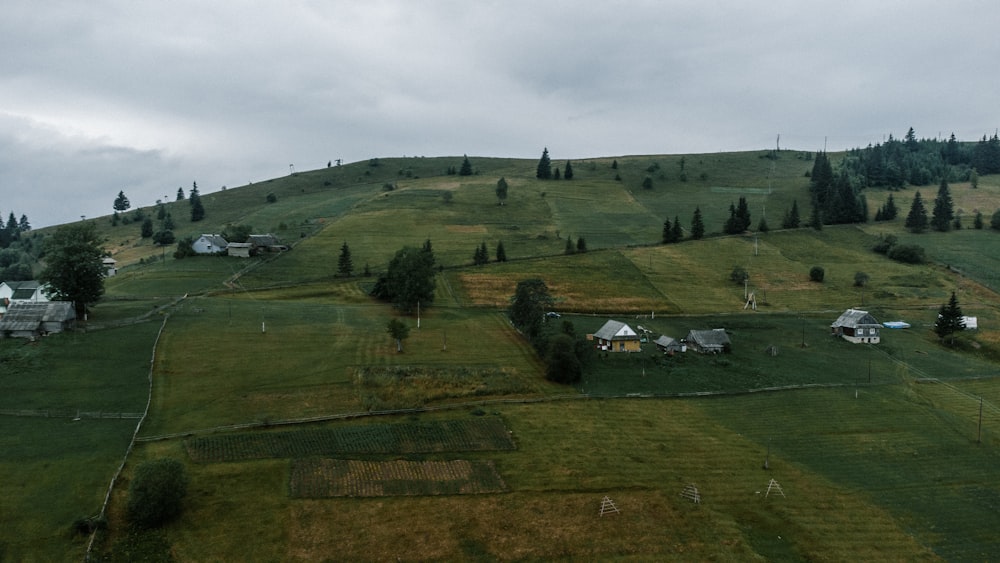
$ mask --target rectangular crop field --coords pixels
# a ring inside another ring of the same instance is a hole
[[[268,458],[287,458],[313,456],[387,454],[511,450],[516,447],[507,428],[501,419],[492,417],[466,420],[452,420],[423,423],[393,424],[370,424],[300,430],[223,434],[194,438],[185,443],[191,459],[197,462],[226,462]]]
[[[506,491],[506,486],[490,460],[411,461],[375,461],[307,458],[292,460],[289,490],[291,498],[369,497],[498,493]]]

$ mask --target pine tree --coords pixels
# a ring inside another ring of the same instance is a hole
[[[890,193],[885,204],[884,204],[883,208],[882,219],[887,221],[896,219],[898,215],[898,209],[895,204],[893,195]]]
[[[496,262],[506,262],[507,258],[504,246],[502,241],[499,241],[496,248]]]
[[[465,155],[460,169],[458,174],[461,176],[469,176],[473,174],[473,171],[471,163],[466,155]]]
[[[953,204],[948,184],[946,179],[942,178],[937,195],[935,199],[932,214],[931,224],[934,229],[940,232],[946,232],[951,229],[955,218]]]
[[[474,265],[484,265],[488,263],[489,259],[488,252],[485,241],[479,246],[478,246],[474,253],[473,261]]]
[[[792,207],[785,215],[782,224],[782,228],[789,229],[799,228],[800,224],[800,217],[797,202],[797,200],[793,200]]]
[[[691,238],[695,240],[703,239],[705,232],[705,227],[699,207],[697,207],[693,213],[691,227]]]
[[[202,220],[206,214],[200,197],[197,192],[196,188],[191,191],[189,199],[191,207],[191,221],[196,222]]]
[[[177,191],[176,200],[176,201],[180,201],[185,199],[183,188],[179,187]]]
[[[904,226],[912,232],[918,234],[924,232],[928,225],[928,218],[926,210],[923,204],[920,192],[916,191],[910,210],[904,224]]]
[[[973,225],[973,229],[980,230],[984,228],[984,224],[983,217],[982,213],[977,211]]]
[[[582,236],[578,238],[576,246],[576,251],[579,253],[583,253],[587,252],[587,248],[585,239]]]
[[[338,259],[338,269],[337,271],[338,275],[345,277],[351,277],[353,270],[353,262],[350,250],[348,245],[345,240],[342,246],[340,255]]]
[[[502,177],[498,180],[495,191],[499,201],[499,205],[503,206],[508,194],[508,184],[504,177]]]
[[[572,180],[574,175],[571,163],[568,160],[564,168],[563,177],[566,180]]]
[[[546,146],[543,150],[542,155],[538,163],[536,173],[536,178],[544,180],[551,179],[552,175],[551,168],[551,162],[548,151]]]
[[[937,319],[934,326],[934,330],[938,337],[943,341],[948,337],[950,346],[954,344],[954,336],[956,332],[960,332],[966,328],[962,312],[957,299],[956,295],[953,291],[949,301],[941,306]]]
[[[675,215],[672,231],[672,242],[680,242],[683,238],[683,230],[681,226],[679,221],[679,217]]]
[[[662,233],[662,243],[666,244],[670,243],[675,242],[672,237],[673,235],[673,229],[669,218],[664,221]]]
[[[128,199],[125,195],[123,191],[120,191],[113,204],[113,208],[115,211],[122,212],[127,211],[131,207],[130,203]]]
[[[566,244],[564,250],[564,254],[569,255],[575,253],[575,248],[572,241],[571,237],[567,237]]]
[[[823,225],[822,217],[819,205],[814,203],[811,210],[810,221],[809,226],[818,231],[823,229]]]
[[[154,227],[152,219],[147,216],[143,221],[141,225],[140,234],[142,238],[149,238],[153,236],[154,232]]]

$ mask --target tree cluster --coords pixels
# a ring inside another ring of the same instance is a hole
[[[430,240],[427,240],[422,248],[404,247],[397,252],[389,264],[386,273],[378,277],[372,292],[372,296],[390,302],[406,314],[413,312],[419,305],[426,306],[434,301],[434,290],[435,260]]]
[[[571,162],[567,160],[562,174],[557,166],[554,171],[547,147],[545,147],[536,168],[536,179],[547,180],[551,179],[558,180],[562,179],[569,180],[573,180],[574,174]]]
[[[171,520],[181,512],[183,499],[186,495],[189,480],[184,466],[180,461],[170,458],[163,458],[143,462],[138,466],[129,486],[126,503],[126,516],[131,525],[141,529],[155,528]]]
[[[564,321],[560,333],[549,336],[544,330],[546,315],[554,301],[544,281],[535,277],[519,281],[508,311],[512,323],[529,341],[546,363],[546,378],[555,382],[568,384],[577,382],[581,378],[583,370],[590,361],[594,353],[592,345],[582,338],[578,338],[571,322]]]
[[[21,235],[31,230],[30,224],[26,215],[22,214],[20,220],[17,219],[13,211],[11,211],[5,224],[0,215],[0,249],[5,249],[9,247],[16,241],[20,239]]]
[[[893,195],[890,193],[886,201],[876,212],[875,221],[890,221],[896,219],[898,216],[898,208],[896,207]]]
[[[810,194],[814,210],[813,227],[815,228],[821,224],[839,224],[867,222],[867,204],[859,189],[852,180],[848,171],[843,168],[835,175],[829,158],[825,152],[820,152],[816,156],[810,178]]]
[[[723,231],[727,234],[739,234],[744,232],[750,228],[751,222],[751,217],[747,202],[745,197],[741,196],[736,205],[731,203],[730,208],[730,215],[724,224]]]
[[[938,313],[937,319],[934,325],[934,332],[943,343],[947,339],[949,345],[954,345],[955,334],[962,331],[966,328],[963,314],[958,302],[955,292],[952,292],[949,301],[941,306]]]
[[[663,226],[662,237],[662,242],[665,244],[670,244],[679,242],[683,240],[683,229],[680,224],[679,217],[676,215],[672,224],[669,219],[666,219]]]

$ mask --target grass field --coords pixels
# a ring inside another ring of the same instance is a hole
[[[163,542],[177,560],[227,560],[238,554],[257,560],[888,560],[989,560],[997,551],[995,505],[1000,493],[991,472],[1000,435],[998,270],[1000,236],[986,229],[910,236],[898,222],[709,238],[672,245],[659,244],[664,219],[678,217],[686,230],[695,207],[701,209],[709,234],[720,231],[731,201],[747,196],[755,226],[765,211],[772,230],[794,200],[807,218],[809,158],[783,150],[776,161],[759,151],[682,157],[638,155],[575,161],[573,181],[538,181],[533,161],[472,157],[473,176],[446,175],[462,159],[418,157],[376,160],[295,174],[203,196],[207,221],[189,223],[186,202],[168,203],[181,237],[221,231],[238,223],[278,234],[293,250],[261,259],[210,257],[179,260],[137,236],[139,225],[99,225],[122,269],[89,319],[95,329],[149,315],[150,323],[42,339],[36,346],[0,340],[0,411],[137,412],[145,406],[152,339],[167,318],[156,353],[152,409],[109,509],[110,532],[97,544],[103,553],[126,535],[122,508],[131,471],[142,460],[168,456],[184,461],[192,480],[181,518],[162,529]],[[73,519],[95,514],[136,421],[0,416],[10,431],[0,436],[1,474],[14,492],[1,500],[0,560],[80,559],[84,539],[68,533]],[[543,363],[503,314],[518,281],[534,276],[546,280],[562,318],[546,325],[553,332],[570,320],[578,334],[592,333],[610,317],[680,339],[691,329],[725,328],[733,341],[732,354],[663,356],[649,343],[636,355],[601,354],[576,388],[546,383]],[[418,246],[431,239],[439,266],[435,303],[403,321],[412,328],[400,355],[385,328],[397,312],[367,296],[375,277],[335,277],[337,258],[345,241],[351,248],[355,271],[379,273],[402,245]],[[883,332],[879,346],[857,346],[829,336],[829,324],[852,305],[870,310],[880,321],[907,320],[911,330]],[[948,350],[929,329],[952,290],[982,327]],[[879,234],[890,232],[925,247],[932,264],[903,266],[869,250]],[[991,213],[1000,195],[994,177],[984,177],[978,190],[954,185],[955,208]],[[472,267],[473,251],[484,241],[491,254],[502,240],[510,261]],[[590,251],[564,256],[565,243],[582,237]],[[617,502],[619,515],[597,515],[604,495]],[[500,206],[493,189],[502,175],[511,188]],[[751,276],[746,287],[728,279],[737,265]],[[495,439],[491,447],[470,447],[467,434]],[[420,427],[441,438],[418,448]],[[813,265],[825,268],[824,283],[808,281]],[[909,207],[910,189],[895,193],[897,207]],[[691,485],[700,491],[699,505],[680,495]],[[758,311],[744,309],[747,290],[755,293]],[[371,416],[375,410],[409,408],[406,414]],[[857,271],[871,276],[866,288],[853,286]],[[887,194],[866,193],[873,211]],[[772,478],[785,494],[765,494]],[[328,420],[286,427],[303,418]]]

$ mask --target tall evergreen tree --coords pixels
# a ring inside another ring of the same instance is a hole
[[[338,269],[337,271],[338,275],[345,277],[351,277],[353,270],[353,262],[351,252],[348,245],[345,240],[342,246],[340,255],[338,259]]]
[[[496,249],[496,262],[506,262],[507,258],[504,246],[502,241],[498,241]]]
[[[946,179],[942,178],[934,203],[931,220],[931,224],[934,229],[940,232],[946,232],[951,229],[955,217],[953,203],[950,193],[949,187]]]
[[[564,250],[564,254],[569,255],[575,253],[575,247],[571,237],[567,237],[567,238]]]
[[[202,220],[205,216],[205,210],[200,197],[196,190],[192,190],[189,200],[191,206],[190,215],[192,222],[197,222]]]
[[[461,176],[469,176],[473,174],[472,166],[467,155],[464,155],[463,161],[458,174]]]
[[[179,187],[177,191],[176,200],[176,201],[180,201],[185,199],[184,192],[182,187]]]
[[[474,253],[473,260],[474,265],[483,265],[488,263],[489,259],[488,252],[485,241],[481,245],[477,247]]]
[[[928,216],[919,191],[916,192],[907,217],[905,221],[904,226],[912,232],[918,234],[924,232],[928,225]]]
[[[703,238],[705,233],[705,227],[700,209],[701,208],[697,207],[693,213],[691,227],[691,239],[698,240]]]
[[[662,232],[662,243],[666,244],[674,242],[673,238],[673,229],[669,218],[664,221]]]
[[[811,208],[810,221],[809,226],[815,230],[819,231],[823,229],[823,224],[822,215],[818,204],[814,203]]]
[[[964,318],[955,293],[952,291],[949,301],[940,307],[937,319],[934,325],[934,330],[938,337],[943,341],[948,337],[950,346],[954,344],[954,334],[966,329]]]
[[[32,230],[28,218],[24,213],[23,213],[19,221],[18,228],[19,232],[23,233]]]
[[[142,238],[149,238],[153,236],[154,232],[154,227],[152,219],[150,217],[146,217],[143,221],[141,225],[140,234]]]
[[[683,238],[683,229],[679,221],[679,217],[675,215],[671,236],[672,242],[680,242]]]
[[[548,151],[546,146],[543,150],[542,155],[537,165],[536,174],[536,178],[546,180],[551,179],[552,175],[551,166],[551,162]]]
[[[799,228],[800,224],[800,217],[797,202],[797,200],[793,200],[792,206],[789,211],[785,215],[782,224],[782,228],[789,229]]]
[[[123,191],[120,191],[113,204],[113,208],[115,211],[122,212],[127,211],[131,207],[130,202]]]
[[[895,204],[893,194],[889,193],[887,200],[882,209],[882,219],[887,221],[896,219],[898,216],[898,209]]]
[[[581,236],[582,237],[578,237],[576,245],[576,251],[579,253],[583,253],[587,252],[587,247],[585,239]]]
[[[568,180],[572,180],[574,176],[573,168],[572,167],[571,162],[567,160],[564,170],[563,175],[563,179]]]

